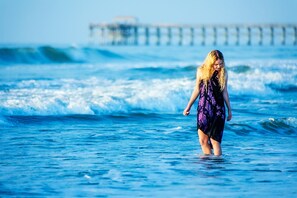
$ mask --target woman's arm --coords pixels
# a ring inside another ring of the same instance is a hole
[[[190,114],[190,110],[193,104],[199,95],[199,91],[200,77],[200,72],[198,68],[196,76],[196,83],[190,99],[186,107],[183,112],[183,116],[184,115],[186,116]]]
[[[225,102],[228,109],[228,114],[227,121],[230,121],[232,118],[232,112],[230,103],[229,96],[228,92],[227,87],[228,76],[226,74],[226,83],[225,87],[223,91],[223,97]]]

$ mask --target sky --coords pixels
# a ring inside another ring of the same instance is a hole
[[[0,44],[86,44],[89,40],[89,23],[111,22],[115,16],[133,16],[138,18],[140,23],[171,23],[194,24],[249,24],[286,23],[297,24],[297,0],[0,0]]]

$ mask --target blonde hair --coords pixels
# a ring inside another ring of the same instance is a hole
[[[219,50],[211,50],[213,51],[209,52],[205,59],[203,64],[197,69],[197,77],[199,77],[199,80],[204,82],[203,83],[206,85],[207,88],[207,85],[214,72],[215,71],[213,66],[217,60],[222,60],[223,64],[223,66],[218,74],[218,79],[221,91],[223,91],[225,87],[226,82],[226,78],[227,72],[225,68],[225,63],[223,55]]]

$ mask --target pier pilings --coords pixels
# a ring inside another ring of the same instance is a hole
[[[185,45],[261,45],[297,45],[297,24],[273,24],[229,25],[188,25],[170,24],[172,25],[164,24],[138,24],[105,23],[107,24],[93,24],[89,25],[91,42],[97,43],[101,45],[176,45],[180,46]]]

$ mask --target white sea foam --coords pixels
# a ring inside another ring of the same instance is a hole
[[[163,133],[165,134],[169,134],[182,130],[182,127],[181,126],[177,126],[179,127],[170,128]]]
[[[264,93],[267,89],[267,84],[273,83],[277,83],[282,82],[282,80],[286,77],[281,74],[276,72],[270,72],[264,73],[256,69],[257,70],[247,73],[240,73],[240,74],[232,72],[229,72],[229,82],[230,88],[234,90],[235,91],[239,91],[243,93],[249,91],[254,92],[258,92],[256,93],[262,92]]]
[[[84,176],[85,179],[90,180],[91,178],[92,177],[86,174]]]
[[[231,69],[238,65],[242,65],[240,63],[234,62],[229,66],[229,86],[231,90],[237,93],[244,94],[270,94],[274,92],[268,85],[276,85],[281,86],[294,85],[296,84],[297,68],[297,64],[293,63],[282,62],[276,61],[277,62],[272,61],[265,64],[261,64],[258,62],[254,62],[250,61],[246,66],[251,69],[245,72],[235,72]]]
[[[110,179],[114,181],[121,182],[123,181],[122,175],[120,171],[115,169],[112,169],[108,171],[109,172],[105,174],[102,176]]]
[[[115,81],[92,78],[84,80],[64,79],[57,81],[23,81],[16,84],[17,89],[11,89],[7,92],[0,92],[0,96],[2,100],[0,107],[3,115],[45,115],[68,114],[105,114],[121,112],[127,113],[134,109],[150,110],[151,111],[174,112],[185,105],[186,101],[190,94],[190,89],[193,83],[189,80],[185,79],[164,80],[156,79],[148,81],[132,80],[119,80]]]

